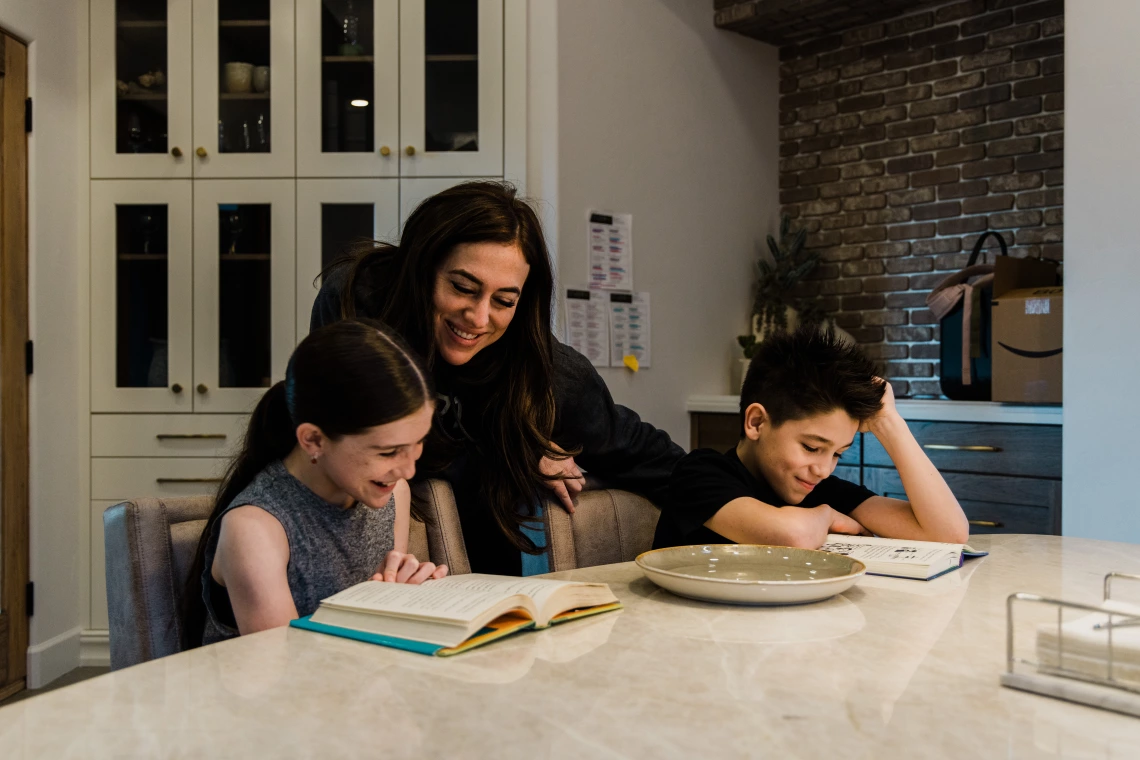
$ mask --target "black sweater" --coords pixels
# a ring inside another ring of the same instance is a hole
[[[658,504],[663,503],[673,466],[685,454],[682,448],[670,440],[668,434],[641,420],[635,412],[614,402],[608,388],[588,359],[558,341],[554,341],[554,391],[556,411],[552,441],[564,449],[581,448],[574,462],[604,485],[638,493]],[[473,503],[478,467],[459,468],[448,471],[459,507],[467,551],[473,571],[519,575],[522,558],[497,527],[487,506]],[[470,438],[469,453],[474,453],[483,429],[473,411],[481,407],[478,390],[452,383],[453,369],[437,361],[435,376],[437,387],[442,396],[441,423],[454,429],[462,409],[470,410],[461,417],[461,430]],[[343,271],[327,276],[314,305],[311,321],[312,330],[339,319]],[[357,311],[363,316],[374,316],[368,305],[373,294],[358,294]]]

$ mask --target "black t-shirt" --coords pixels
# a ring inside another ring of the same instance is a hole
[[[756,478],[740,460],[734,448],[722,454],[710,449],[700,449],[687,454],[674,468],[670,481],[669,496],[663,505],[654,540],[654,548],[695,544],[735,543],[703,525],[725,505],[738,498],[750,497],[774,506],[784,506],[783,501],[765,480]],[[797,507],[813,507],[825,504],[845,515],[876,494],[862,486],[831,476],[818,484]]]

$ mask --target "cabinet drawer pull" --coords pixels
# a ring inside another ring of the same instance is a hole
[[[169,484],[204,483],[222,483],[222,478],[160,478],[156,478],[156,483],[160,485]]]
[[[1003,528],[1004,524],[998,521],[984,520],[968,520],[968,524],[973,526],[995,528]]]
[[[940,444],[923,444],[923,448],[929,450],[950,451],[987,452],[1000,452],[1004,449],[995,446],[977,445],[962,445]]]
[[[224,440],[228,437],[224,434],[203,434],[157,434],[156,439],[160,441],[169,440]]]

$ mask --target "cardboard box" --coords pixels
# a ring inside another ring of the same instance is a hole
[[[1062,403],[1062,382],[1063,288],[1056,285],[1056,265],[1048,262],[999,258],[995,265],[994,298],[992,305],[992,341],[993,373],[992,396],[994,401],[1037,403]]]

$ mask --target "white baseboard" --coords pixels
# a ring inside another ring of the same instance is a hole
[[[79,661],[81,666],[101,666],[110,667],[109,642],[109,631],[86,629],[80,634],[80,650]]]
[[[41,643],[29,646],[27,652],[27,688],[34,689],[44,686],[77,667],[80,662],[80,651],[81,627],[76,627]]]

